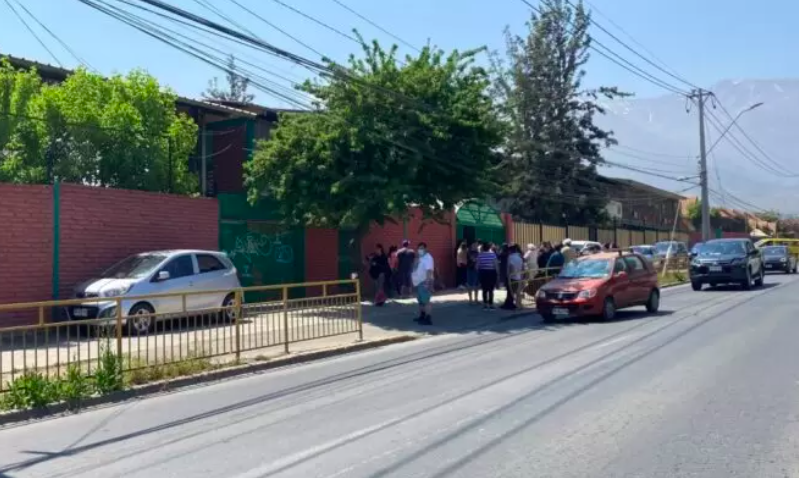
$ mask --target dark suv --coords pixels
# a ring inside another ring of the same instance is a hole
[[[760,287],[763,283],[765,272],[761,252],[755,248],[751,241],[747,239],[715,239],[704,243],[698,253],[691,258],[690,277],[693,290],[697,291],[701,290],[704,284],[716,285],[723,284],[738,283],[746,290],[751,289],[753,284]]]

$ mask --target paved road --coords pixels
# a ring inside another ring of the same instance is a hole
[[[684,287],[664,292],[663,313],[653,318],[631,311],[615,322],[544,327],[531,317],[505,322],[481,332],[442,336],[234,380],[67,417],[0,431],[0,476],[25,477],[331,477],[799,477],[799,276],[772,276],[766,289],[745,292],[731,289],[695,293]]]

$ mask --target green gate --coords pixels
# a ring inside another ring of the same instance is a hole
[[[289,228],[279,222],[274,216],[269,202],[265,200],[253,207],[248,204],[244,195],[234,194],[220,194],[220,249],[226,252],[238,269],[240,281],[244,287],[279,284],[300,283],[305,281],[305,233],[303,228]],[[280,299],[276,290],[265,297],[259,294],[259,300]],[[293,289],[293,294],[300,294],[302,289]],[[248,302],[255,297],[247,297]]]
[[[457,226],[456,237],[458,242],[465,239],[469,242],[477,240],[488,241],[497,244],[503,244],[506,240],[506,234],[505,227],[499,214],[494,208],[484,203],[474,200],[470,200],[465,202],[456,209],[456,216]]]

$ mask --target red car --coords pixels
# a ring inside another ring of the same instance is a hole
[[[575,317],[585,317],[596,316],[606,320],[612,320],[619,309],[644,305],[650,314],[658,311],[660,299],[657,273],[649,261],[639,254],[607,252],[577,258],[566,265],[558,276],[540,288],[536,296],[536,308],[545,321]]]

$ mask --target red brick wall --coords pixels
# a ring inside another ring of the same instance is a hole
[[[0,184],[0,303],[41,301],[50,299],[52,288],[53,216],[53,201],[51,188],[44,186],[21,186]],[[0,323],[7,326],[17,323],[13,315],[0,312]]]
[[[62,298],[69,295],[76,284],[91,277],[130,254],[152,250],[192,248],[218,250],[218,205],[215,199],[195,198],[173,195],[63,184],[61,188],[60,257],[60,293]]]
[[[365,256],[373,251],[377,243],[381,243],[387,251],[392,244],[400,247],[403,239],[409,239],[414,249],[422,241],[427,243],[429,252],[433,255],[436,266],[436,274],[440,283],[448,288],[454,286],[455,278],[455,235],[454,214],[448,214],[445,219],[445,224],[422,220],[422,215],[418,210],[414,210],[410,219],[407,224],[407,238],[403,234],[403,225],[400,220],[396,224],[388,222],[381,227],[375,225],[363,239],[361,243],[362,254]],[[364,285],[371,290],[371,285],[367,279]],[[365,269],[361,275],[367,278]]]
[[[338,280],[338,231],[334,229],[307,228],[305,231],[305,281],[310,282]],[[319,295],[321,288],[314,288],[308,291],[309,296]]]

